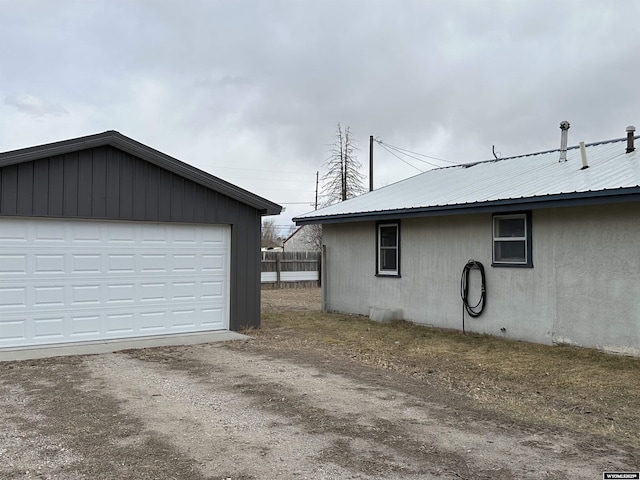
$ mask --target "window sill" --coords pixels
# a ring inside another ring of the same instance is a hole
[[[401,278],[401,275],[396,273],[376,273],[375,275],[376,277],[385,278]]]
[[[533,268],[533,264],[531,263],[523,264],[497,263],[493,263],[492,262],[491,267],[502,268]]]

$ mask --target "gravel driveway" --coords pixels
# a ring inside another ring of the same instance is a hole
[[[603,471],[627,469],[633,453],[604,444],[597,439],[572,436],[563,432],[545,431],[476,412],[464,399],[428,381],[370,367],[323,352],[305,353],[260,348],[259,342],[244,342],[137,350],[101,355],[0,363],[0,478],[8,479],[350,479],[600,479]]]

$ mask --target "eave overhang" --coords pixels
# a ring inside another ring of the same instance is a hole
[[[615,203],[636,202],[640,201],[640,187],[609,190],[580,192],[514,199],[507,199],[474,203],[437,206],[432,206],[403,209],[348,213],[315,217],[293,218],[296,225],[344,223],[393,219],[441,216],[484,213],[497,213],[552,208],[611,204]]]

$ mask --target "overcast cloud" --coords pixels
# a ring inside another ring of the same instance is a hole
[[[291,217],[313,209],[316,170],[322,170],[337,123],[350,127],[360,146],[359,158],[368,174],[368,139],[371,134],[394,146],[462,164],[492,158],[492,144],[503,157],[558,148],[560,139],[559,121],[570,121],[569,145],[623,137],[627,125],[640,123],[640,96],[637,84],[640,72],[640,2],[633,0],[474,1],[216,0],[0,0],[0,152],[113,129],[287,207],[277,224],[289,224]],[[375,145],[374,185],[378,187],[414,175],[431,166],[406,157],[412,168]]]

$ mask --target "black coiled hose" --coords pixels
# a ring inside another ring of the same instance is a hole
[[[468,315],[474,318],[481,315],[486,304],[486,283],[484,266],[480,262],[473,260],[469,260],[463,269],[461,280],[461,296],[463,303],[463,316],[462,320],[463,332],[465,331],[464,318],[464,311],[468,312]],[[471,270],[479,270],[481,275],[481,293],[480,298],[477,303],[473,306],[469,304],[469,274]]]

